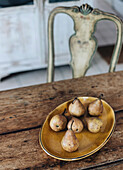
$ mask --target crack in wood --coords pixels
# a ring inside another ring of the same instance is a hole
[[[98,169],[99,170],[99,168],[103,169],[102,168],[104,165],[106,169],[107,168],[112,165],[123,164],[123,158],[116,161],[110,162],[106,163],[108,162],[104,163],[101,163],[101,165],[99,164],[100,165],[91,166],[87,168],[80,168],[77,170],[86,170],[84,169],[88,170],[92,170],[95,169],[93,170]]]
[[[17,133],[25,131],[29,131],[29,130],[41,128],[42,125],[38,125],[40,126],[37,126],[29,128],[22,129],[14,131],[3,133],[0,134],[0,136],[11,134]]]

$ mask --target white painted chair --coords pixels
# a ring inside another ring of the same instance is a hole
[[[87,4],[83,4],[82,6],[78,7],[77,6],[71,7],[58,7],[53,10],[50,15],[48,24],[49,26],[48,30],[49,50],[48,71],[48,82],[50,82],[54,81],[54,59],[55,61],[54,54],[54,25],[54,17],[59,13],[64,13],[68,15],[72,18],[74,22],[74,26],[75,34],[72,35],[69,40],[70,49],[71,57],[71,64],[73,72],[73,77],[75,78],[79,77],[84,76],[90,65],[90,63],[97,48],[97,41],[94,35],[95,30],[97,22],[101,20],[110,20],[114,22],[116,24],[117,28],[117,39],[112,58],[110,65],[109,72],[111,72],[115,71],[116,64],[118,60],[120,54],[122,43],[122,21],[116,16],[112,14],[105,12],[102,11],[98,9],[94,9],[90,6]]]

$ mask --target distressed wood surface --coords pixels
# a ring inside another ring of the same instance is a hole
[[[123,110],[123,71],[119,72],[100,75],[68,80],[46,84],[39,85],[17,89],[0,92],[0,169],[87,169],[85,168],[94,169],[100,169],[98,168],[111,169],[112,166],[114,170],[115,169],[120,168],[122,169],[123,165],[123,146],[122,148],[123,139],[122,135],[123,131],[123,111],[116,112],[116,127],[114,132],[111,138],[107,144],[100,150],[93,155],[85,159],[73,162],[66,162],[54,159],[49,156],[40,148],[39,141],[39,134],[40,128],[43,124],[46,117],[50,111],[60,104],[68,100],[77,96],[99,96],[101,92],[104,96],[104,99],[116,110]]]
[[[102,165],[108,168],[109,168],[109,165],[114,167],[117,166],[116,162],[120,163],[120,167],[122,162],[121,162],[123,155],[123,146],[122,148],[123,140],[123,135],[122,137],[123,129],[123,110],[122,112],[116,113],[116,122],[117,124],[114,132],[110,140],[109,141],[102,149],[91,156],[82,160],[71,162],[60,161],[53,158],[52,158],[45,153],[40,147],[38,140],[40,128],[33,129],[25,131],[14,133],[3,135],[0,136],[0,169],[22,169],[26,168],[35,169],[33,168],[48,169],[77,169],[81,168],[82,169],[86,168],[99,167]]]
[[[112,73],[111,73],[94,76],[85,77],[81,78],[62,81],[39,85],[22,88],[11,90],[0,92],[0,134],[6,133],[19,130],[36,127],[41,125],[44,121],[46,117],[49,113],[51,111],[60,104],[77,96],[96,96],[98,97],[101,93],[105,96],[103,98],[112,106],[114,110],[122,110],[123,108],[123,71],[120,72]]]
[[[99,167],[100,166],[96,167],[90,169],[97,170],[104,170],[102,169],[107,170],[122,170],[123,168],[123,161],[119,161],[121,162],[118,162],[104,166],[101,166]]]

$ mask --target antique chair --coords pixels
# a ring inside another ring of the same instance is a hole
[[[97,48],[97,41],[94,35],[95,30],[97,22],[104,19],[113,21],[116,24],[117,28],[117,38],[112,57],[110,64],[109,72],[111,72],[115,71],[116,64],[118,60],[120,54],[122,43],[122,21],[116,16],[115,15],[104,12],[98,9],[94,9],[90,6],[87,4],[83,4],[83,5],[79,7],[75,6],[71,7],[58,7],[53,10],[50,15],[49,19],[48,28],[49,51],[48,70],[48,82],[50,82],[54,81],[54,31],[53,33],[54,18],[57,13],[64,13],[68,15],[72,18],[74,22],[74,26],[75,34],[74,34],[70,37],[69,42],[71,57],[71,63],[73,75],[74,78],[80,77],[85,75],[86,72],[89,67],[94,54]]]

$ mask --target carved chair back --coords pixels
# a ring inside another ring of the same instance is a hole
[[[120,54],[122,43],[122,21],[116,16],[115,15],[104,12],[98,9],[94,9],[90,6],[87,4],[83,4],[82,6],[78,7],[77,6],[71,7],[58,7],[54,9],[51,13],[49,17],[48,26],[48,42],[49,47],[48,72],[48,82],[50,82],[54,81],[54,34],[53,30],[54,22],[54,18],[57,13],[64,13],[68,15],[72,18],[74,22],[74,26],[75,34],[74,34],[70,37],[69,42],[71,57],[71,64],[74,78],[80,77],[85,75],[86,72],[89,67],[94,54],[97,48],[97,41],[95,36],[94,35],[95,30],[97,22],[104,19],[113,21],[116,25],[117,29],[117,38],[112,57],[110,64],[109,72],[111,72],[115,71],[116,64],[118,60]]]

